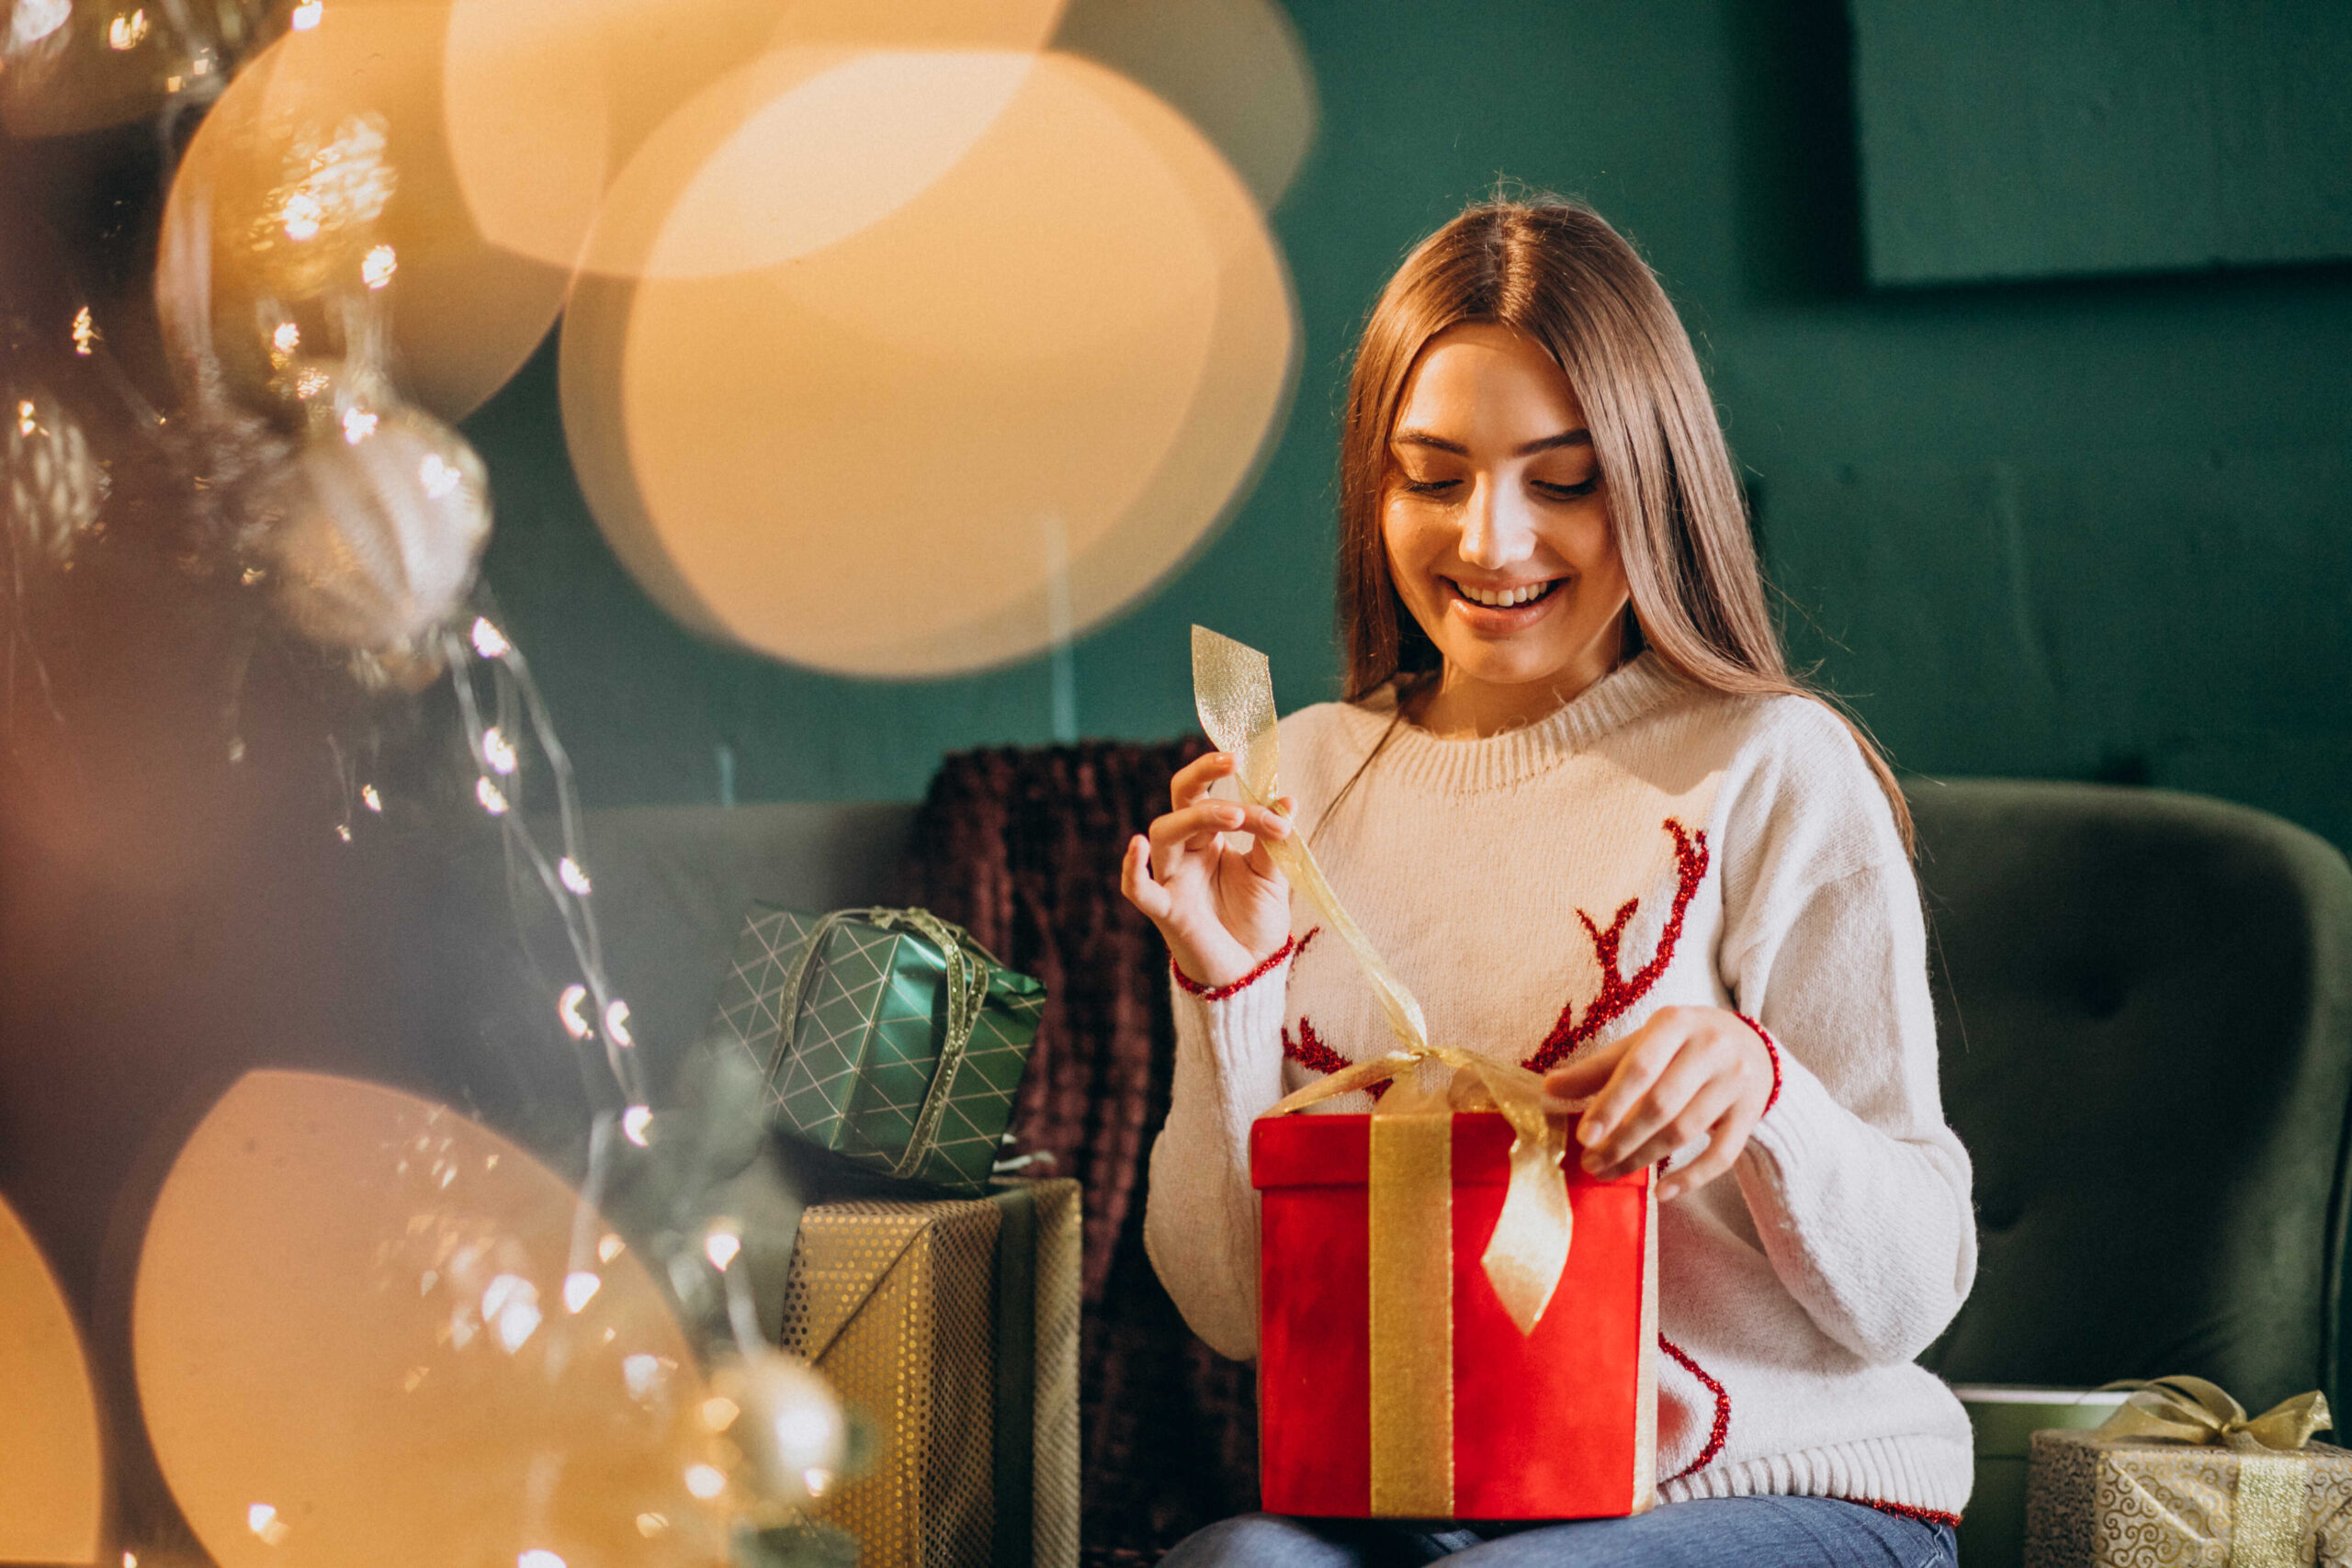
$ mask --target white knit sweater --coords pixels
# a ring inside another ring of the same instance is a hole
[[[1541,722],[1487,739],[1447,741],[1404,724],[1328,820],[1325,808],[1390,724],[1386,707],[1329,704],[1295,713],[1279,726],[1282,780],[1339,897],[1424,1006],[1433,1040],[1539,1066],[1633,1031],[1659,1005],[1715,1005],[1758,1019],[1779,1047],[1782,1084],[1733,1175],[1665,1204],[1660,1214],[1659,1495],[1663,1501],[1766,1493],[1830,1495],[1951,1515],[1966,1505],[1973,1472],[1970,1424],[1951,1393],[1912,1360],[1950,1322],[1972,1284],[1976,1255],[1968,1156],[1941,1117],[1920,897],[1885,800],[1849,732],[1826,707],[1804,698],[1727,698],[1692,687],[1645,653]],[[1295,953],[1229,993],[1176,991],[1177,1057],[1171,1111],[1152,1155],[1146,1244],[1164,1283],[1195,1333],[1227,1357],[1251,1358],[1258,1339],[1258,1204],[1247,1170],[1250,1123],[1292,1087],[1391,1044],[1372,990],[1342,942],[1313,937],[1313,911],[1294,898]],[[1322,1109],[1369,1110],[1361,1092]]]

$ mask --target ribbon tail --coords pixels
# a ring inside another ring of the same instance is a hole
[[[2333,1427],[2332,1414],[2323,1393],[2315,1390],[2292,1397],[2245,1423],[2245,1430],[2266,1448],[2280,1450],[2301,1450],[2317,1431]]]
[[[1557,1165],[1545,1147],[1515,1139],[1511,1156],[1512,1174],[1498,1224],[1481,1261],[1498,1299],[1522,1335],[1532,1333],[1549,1303],[1563,1275],[1572,1242],[1573,1214]]]
[[[1527,1068],[1458,1054],[1456,1070],[1480,1086],[1513,1128],[1510,1181],[1503,1208],[1481,1262],[1499,1300],[1522,1335],[1532,1332],[1549,1304],[1562,1277],[1573,1240],[1573,1213],[1561,1164],[1566,1136],[1543,1110],[1543,1078]]]
[[[1393,1034],[1407,1048],[1426,1048],[1430,1042],[1424,1014],[1417,999],[1377,953],[1370,941],[1339,900],[1305,841],[1296,839],[1267,843],[1270,856],[1322,919],[1325,925],[1347,946],[1374,986]]]
[[[1214,743],[1235,759],[1234,781],[1250,803],[1270,810],[1280,796],[1278,730],[1269,663],[1264,653],[1195,624],[1191,633],[1196,713]],[[1381,957],[1338,897],[1303,840],[1266,840],[1269,856],[1358,962],[1373,983],[1393,1032],[1407,1048],[1426,1048],[1430,1039],[1421,1006]]]

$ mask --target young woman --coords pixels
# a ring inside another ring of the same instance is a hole
[[[1902,796],[1870,743],[1790,675],[1767,611],[1736,474],[1687,336],[1654,276],[1618,234],[1585,207],[1553,201],[1475,206],[1418,247],[1383,294],[1359,345],[1342,433],[1340,595],[1347,696],[1282,722],[1283,814],[1218,797],[1231,761],[1210,754],[1175,776],[1171,810],[1128,847],[1122,884],[1171,950],[1179,1041],[1172,1109],[1153,1155],[1146,1240],[1162,1280],[1197,1334],[1227,1357],[1256,1352],[1259,1221],[1246,1161],[1250,1123],[1290,1089],[1390,1045],[1373,992],[1341,942],[1317,937],[1261,843],[1306,831],[1339,895],[1424,1006],[1433,1037],[1543,1070],[1559,1113],[1589,1099],[1575,1126],[1586,1169],[1609,1177],[1667,1161],[1660,1179],[1659,1507],[1633,1518],[1479,1529],[1250,1517],[1209,1527],[1176,1547],[1170,1567],[1362,1568],[1458,1554],[1453,1568],[1574,1568],[1585,1564],[1948,1564],[1973,1474],[1969,1423],[1949,1390],[1912,1362],[1962,1304],[1976,1264],[1968,1160],[1940,1111],[1923,923]],[[1368,1110],[1361,1092],[1323,1109]]]

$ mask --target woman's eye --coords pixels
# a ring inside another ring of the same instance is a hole
[[[1453,479],[1417,479],[1406,475],[1399,482],[1402,489],[1410,493],[1434,495],[1446,493],[1458,487],[1460,480]]]
[[[1579,499],[1592,494],[1598,488],[1600,477],[1597,474],[1579,483],[1565,484],[1541,480],[1532,481],[1532,488],[1546,498],[1563,501]]]

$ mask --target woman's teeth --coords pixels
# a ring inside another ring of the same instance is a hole
[[[1532,603],[1545,596],[1555,585],[1556,579],[1513,589],[1496,591],[1480,589],[1457,581],[1453,584],[1458,592],[1475,604],[1492,608],[1508,608]]]

